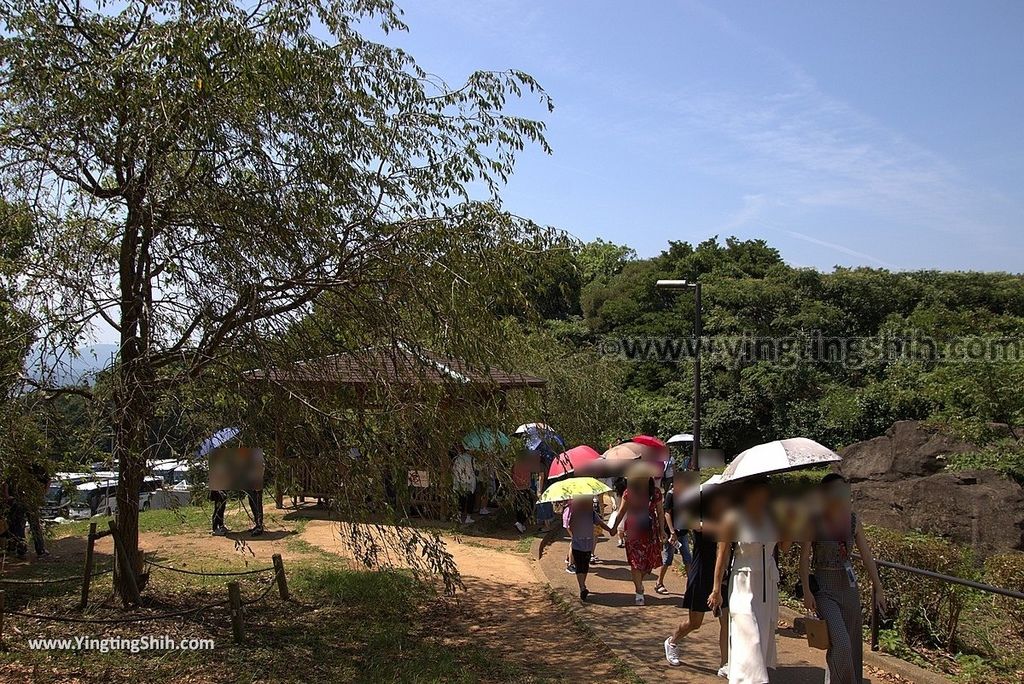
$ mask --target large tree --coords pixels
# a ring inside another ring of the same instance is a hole
[[[470,279],[444,267],[447,249],[462,236],[483,256],[499,257],[528,239],[533,248],[540,238],[533,227],[499,212],[496,193],[512,169],[516,152],[532,141],[547,150],[541,123],[505,113],[507,97],[531,93],[550,108],[546,95],[528,75],[518,72],[477,72],[453,87],[422,69],[404,52],[364,36],[406,28],[389,0],[265,0],[245,7],[230,0],[79,2],[60,0],[0,0],[0,187],[7,200],[28,210],[35,233],[20,268],[42,337],[58,345],[73,345],[99,326],[115,332],[119,348],[109,379],[114,455],[119,464],[118,525],[134,565],[138,566],[137,495],[152,442],[150,431],[158,402],[181,383],[193,380],[237,351],[283,337],[328,292],[354,316],[366,316],[364,333],[386,329],[391,338],[400,337],[404,313],[389,284],[402,283],[424,302],[421,310],[441,316],[450,303],[475,292]],[[416,278],[424,269],[450,277],[425,291]],[[501,264],[476,270],[480,278],[500,278]],[[115,582],[124,598],[127,592],[122,567]],[[481,193],[486,204],[469,202],[470,192]]]

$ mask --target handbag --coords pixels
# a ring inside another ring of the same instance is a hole
[[[827,650],[831,644],[827,624],[825,621],[809,614],[804,620],[804,624],[808,646],[815,649]]]

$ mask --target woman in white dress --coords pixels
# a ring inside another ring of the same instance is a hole
[[[719,540],[713,590],[707,602],[714,610],[722,604],[721,585],[732,556],[729,586],[729,684],[767,684],[770,680],[768,670],[776,667],[777,658],[775,633],[779,615],[778,592],[779,573],[775,558],[778,534],[770,512],[770,490],[765,479],[746,484],[739,509],[726,518]]]

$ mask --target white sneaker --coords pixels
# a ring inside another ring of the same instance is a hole
[[[521,533],[525,533],[526,531],[526,526],[519,522],[515,522],[515,528]]]
[[[727,663],[720,667],[717,672],[717,676],[719,677],[728,679],[729,675],[729,664]]]
[[[485,507],[480,509],[479,509],[478,513],[480,514],[478,515],[490,515],[493,511],[493,509],[490,509]]]
[[[666,659],[671,666],[679,666],[681,662],[678,651],[678,645],[672,642],[670,637],[665,640],[664,644]]]
[[[473,518],[468,515],[467,515],[463,521],[464,524],[471,524],[475,522]]]
[[[645,605],[645,601],[644,594],[638,593],[635,596],[635,605],[641,606]]]

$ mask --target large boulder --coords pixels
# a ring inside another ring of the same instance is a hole
[[[1013,549],[1024,550],[1024,486],[993,471],[977,470],[973,471],[943,472],[922,477],[912,477],[897,481],[878,481],[862,480],[852,484],[855,508],[864,521],[871,524],[903,531],[919,531],[970,545],[982,555]]]
[[[885,482],[900,481],[910,477],[921,477],[937,473],[944,469],[947,457],[952,454],[975,451],[976,447],[916,421],[898,421],[882,436],[851,445],[840,451],[843,460],[838,470],[852,483],[863,481]]]

